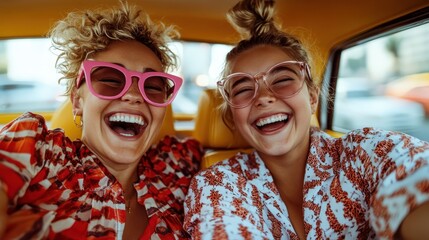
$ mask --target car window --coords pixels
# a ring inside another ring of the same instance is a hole
[[[67,98],[63,96],[65,87],[57,83],[60,76],[56,71],[55,67],[56,55],[50,50],[51,43],[49,38],[29,38],[27,39],[18,39],[0,40],[0,113],[21,113],[27,111],[53,111]],[[231,45],[179,41],[171,44],[171,48],[179,57],[179,68],[172,73],[183,76],[185,81],[182,88],[173,104],[173,112],[181,114],[195,114],[197,107],[199,95],[203,89],[215,87],[221,71],[226,53],[231,49]]]
[[[429,23],[422,23],[407,27],[405,30],[393,32],[353,46],[341,51],[336,88],[332,129],[341,132],[363,127],[373,127],[404,132],[429,141]]]
[[[64,87],[58,84],[58,75],[55,69],[55,55],[49,50],[50,42],[45,39],[17,39],[13,40],[0,40],[0,113],[19,113],[27,111],[39,112],[50,111],[58,107],[65,98],[62,94],[64,93]]]
[[[179,92],[173,103],[173,110],[175,113],[194,114],[196,113],[198,103],[198,99],[203,89],[208,88],[216,88],[216,83],[220,76],[225,61],[225,57],[229,50],[231,50],[232,46],[223,44],[213,44],[201,42],[176,42],[171,45],[171,49],[179,55],[179,66],[177,74],[182,76],[185,80],[183,88]]]

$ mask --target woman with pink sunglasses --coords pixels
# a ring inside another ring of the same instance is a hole
[[[177,239],[184,239],[189,237],[182,227],[183,209],[182,205],[190,179],[197,170],[203,148],[194,140],[181,140],[167,136],[157,145],[152,147],[160,129],[168,106],[173,100],[182,83],[182,78],[164,72],[175,65],[175,56],[167,46],[167,42],[177,34],[173,28],[152,22],[143,13],[123,2],[120,8],[101,11],[90,11],[70,13],[66,18],[56,24],[51,33],[54,47],[59,51],[58,68],[63,75],[62,80],[67,82],[67,93],[71,99],[76,123],[82,128],[82,140],[70,141],[61,129],[49,130],[42,116],[27,112],[3,128],[0,133],[0,239],[7,239]]]
[[[429,233],[428,223],[429,215],[429,143],[398,132],[391,132],[370,128],[356,129],[339,138],[334,138],[317,128],[310,125],[311,117],[318,107],[319,89],[311,75],[309,55],[298,39],[280,30],[273,20],[274,0],[240,0],[227,15],[233,24],[246,38],[239,42],[227,55],[223,79],[218,82],[218,88],[224,100],[221,107],[225,122],[236,129],[255,151],[249,153],[239,153],[231,158],[200,172],[193,178],[185,203],[185,229],[196,239],[392,239],[396,237],[406,239],[426,239]]]

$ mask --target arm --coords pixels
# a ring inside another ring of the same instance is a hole
[[[368,153],[365,163],[365,175],[369,183],[371,195],[371,208],[370,212],[371,224],[376,232],[378,237],[385,238],[392,238],[398,234],[407,234],[411,229],[409,225],[421,217],[425,217],[427,222],[429,215],[423,215],[424,211],[427,211],[427,204],[429,200],[429,190],[428,186],[429,180],[429,143],[420,140],[404,134],[380,131],[375,131],[365,136],[365,143],[361,142],[360,146],[364,152]],[[418,224],[411,227],[419,228]]]
[[[43,118],[27,113],[23,115],[19,118],[11,122],[0,130],[0,240],[6,231],[6,221],[11,220],[7,211],[10,204],[14,205],[13,200],[23,188],[27,187],[34,171],[36,168],[37,162],[33,161],[35,153],[37,137],[39,132],[47,129]]]
[[[410,213],[406,216],[399,229],[398,234],[402,239],[421,239],[426,238],[429,234],[429,228],[427,224],[429,217],[429,200],[415,209]]]

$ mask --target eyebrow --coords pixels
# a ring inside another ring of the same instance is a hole
[[[119,66],[129,71],[135,72],[139,72],[143,73],[148,72],[161,72],[163,71],[158,71],[152,68],[144,68],[143,71],[136,71],[127,69],[124,65],[119,63],[113,62],[111,62],[111,63]]]
[[[233,88],[238,85],[245,81],[246,81],[250,78],[246,76],[244,76],[235,81],[234,82],[231,87]]]
[[[299,74],[298,73],[300,69],[299,68],[298,72],[294,69],[293,68],[282,65],[276,67],[275,68],[270,70],[269,72],[271,73],[275,73],[285,69],[288,70],[289,70],[295,74]]]

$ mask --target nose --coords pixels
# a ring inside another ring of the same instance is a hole
[[[255,103],[254,101],[255,106],[265,106],[267,105],[275,102],[277,98],[276,97],[268,87],[266,84],[263,84],[262,81],[259,81],[259,86],[258,91],[255,97]]]
[[[138,84],[139,79],[134,77],[133,77],[131,86],[130,87],[127,91],[122,97],[121,99],[124,101],[127,101],[131,103],[141,103],[144,101],[139,89]]]

